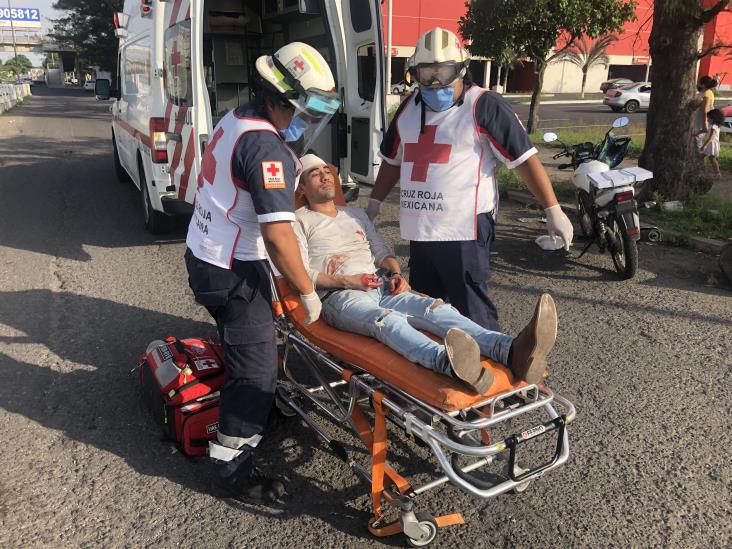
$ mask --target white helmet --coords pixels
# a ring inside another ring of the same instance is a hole
[[[436,27],[422,35],[419,39],[413,55],[408,60],[408,68],[414,79],[424,87],[446,87],[456,79],[464,75],[470,60],[467,50],[461,47],[460,42],[456,35],[450,31],[440,27]]]
[[[256,61],[255,66],[260,76],[276,90],[286,97],[297,110],[316,118],[337,112],[340,104],[335,88],[335,81],[329,66],[321,54],[310,45],[300,42],[293,42],[282,47],[272,56],[260,56]]]

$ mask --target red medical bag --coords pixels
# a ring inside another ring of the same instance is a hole
[[[219,344],[211,340],[194,338],[179,340],[170,336],[165,341],[157,340],[150,343],[145,353],[141,356],[139,367],[144,402],[156,421],[162,428],[166,436],[179,444],[183,452],[191,457],[206,454],[209,440],[215,439],[218,430],[219,410],[219,390],[225,380],[225,368]]]

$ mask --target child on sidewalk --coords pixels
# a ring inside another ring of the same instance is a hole
[[[706,114],[709,122],[709,129],[706,137],[700,148],[700,155],[707,158],[714,169],[716,178],[720,178],[721,174],[717,158],[720,152],[720,126],[724,123],[725,117],[721,110],[717,109],[712,109]]]

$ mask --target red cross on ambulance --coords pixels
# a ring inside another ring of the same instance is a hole
[[[173,50],[170,57],[170,63],[174,70],[173,72],[175,77],[179,76],[178,75],[178,67],[180,66],[182,59],[181,53],[178,49],[178,42],[179,41],[175,40],[173,46]]]
[[[411,175],[411,181],[418,182],[426,182],[430,164],[444,164],[449,162],[452,149],[452,145],[436,143],[436,137],[437,125],[426,125],[424,132],[419,134],[417,143],[404,143],[404,162],[409,162],[413,163]]]

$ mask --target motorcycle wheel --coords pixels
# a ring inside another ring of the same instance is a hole
[[[579,193],[577,196],[577,211],[579,222],[580,227],[584,238],[589,238],[593,233],[592,222],[590,216],[585,207],[585,203],[582,197]]]
[[[613,262],[617,272],[623,280],[631,279],[636,273],[638,266],[638,251],[637,242],[630,236],[620,229],[618,222],[614,219],[610,219],[608,223],[608,230],[612,232],[614,239],[617,244],[616,249],[610,249]]]

